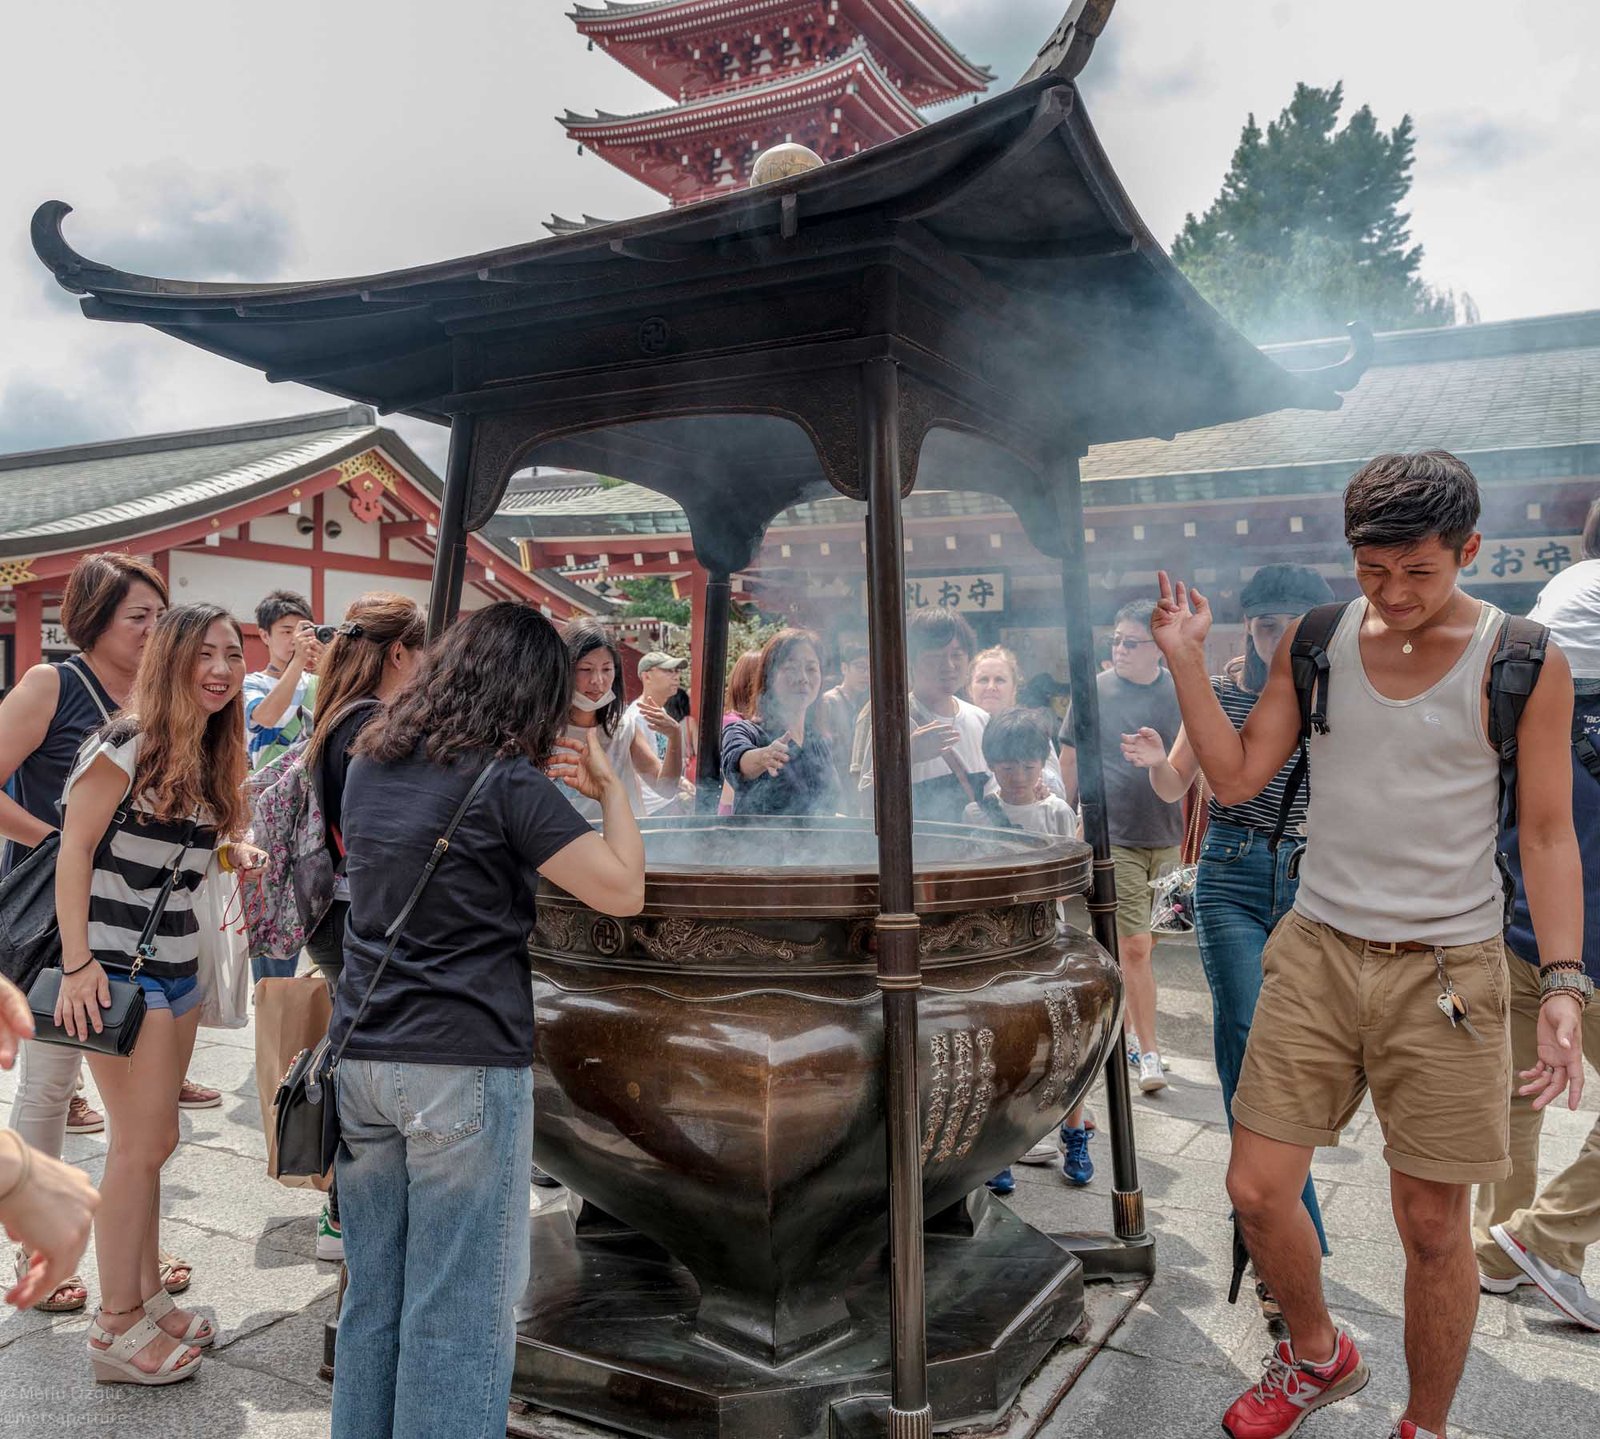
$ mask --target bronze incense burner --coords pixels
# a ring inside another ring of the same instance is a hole
[[[881,1291],[888,1206],[884,1037],[876,951],[877,843],[870,825],[858,820],[699,817],[645,822],[649,872],[644,912],[626,921],[596,915],[547,885],[531,950],[539,1051],[535,1069],[535,1161],[583,1197],[579,1216],[551,1215],[524,1308],[518,1376],[547,1403],[641,1434],[825,1433],[830,1404],[883,1382],[885,1336],[861,1290]],[[1089,888],[1089,847],[1018,832],[925,823],[915,830],[915,901],[922,976],[917,1056],[923,1208],[942,1237],[930,1250],[930,1281],[967,1320],[948,1359],[956,1387],[940,1418],[978,1418],[1009,1403],[1004,1375],[1020,1377],[1082,1318],[1079,1262],[987,1198],[982,1183],[1055,1127],[1090,1082],[1117,1029],[1121,984],[1113,960],[1088,936],[1058,924],[1056,899]],[[628,1398],[619,1400],[618,1373],[631,1372]],[[1008,1284],[991,1283],[996,1263],[1006,1266]],[[649,1317],[638,1306],[644,1292],[656,1297]]]

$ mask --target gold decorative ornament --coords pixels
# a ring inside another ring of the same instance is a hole
[[[818,154],[806,146],[790,142],[773,146],[759,155],[752,168],[751,183],[752,187],[794,177],[822,167],[825,162]]]

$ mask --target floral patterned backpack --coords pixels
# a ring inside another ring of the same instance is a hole
[[[249,906],[248,921],[251,954],[296,955],[332,907],[341,859],[337,860],[327,847],[325,820],[314,776],[305,759],[309,736],[302,735],[287,749],[254,774],[246,784],[253,812],[252,842],[268,854],[268,863],[258,879],[256,901]],[[369,698],[346,707],[327,721],[331,730],[357,709],[379,703]]]

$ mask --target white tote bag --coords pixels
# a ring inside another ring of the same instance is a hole
[[[198,981],[202,995],[199,1024],[205,1028],[242,1029],[248,1021],[250,986],[248,946],[245,934],[239,881],[235,875],[222,870],[214,856],[205,878],[195,895],[194,910],[199,926]]]

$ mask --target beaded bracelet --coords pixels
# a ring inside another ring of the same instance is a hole
[[[1576,972],[1583,972],[1585,968],[1583,961],[1579,960],[1560,960],[1545,963],[1539,966],[1541,973],[1549,971]]]

